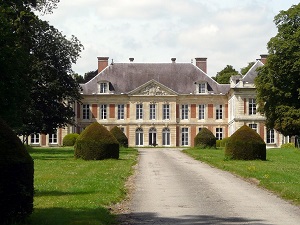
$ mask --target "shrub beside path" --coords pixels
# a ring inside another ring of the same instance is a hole
[[[175,224],[179,225],[214,224],[258,224],[265,225],[273,224],[292,225],[299,224],[300,220],[300,208],[289,203],[279,198],[273,194],[239,178],[227,172],[213,168],[206,164],[193,159],[176,149],[148,148],[139,149],[140,156],[136,176],[134,179],[135,187],[129,207],[129,211],[120,216],[122,225],[129,224],[133,225],[148,224],[164,225]]]

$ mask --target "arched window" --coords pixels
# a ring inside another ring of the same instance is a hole
[[[143,146],[143,129],[141,128],[137,128],[135,133],[136,135],[136,146]]]
[[[170,129],[168,128],[164,128],[162,132],[162,145],[165,146],[170,146]]]
[[[157,145],[156,136],[156,129],[153,127],[149,129],[149,145],[151,145],[156,146]]]

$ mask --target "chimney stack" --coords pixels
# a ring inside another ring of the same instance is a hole
[[[98,59],[98,73],[99,73],[103,70],[108,66],[108,61],[109,57],[97,57]]]
[[[260,55],[261,57],[260,61],[264,64],[266,64],[267,59],[268,55],[269,54],[262,54]]]
[[[134,58],[129,58],[129,61],[132,62],[134,61]]]
[[[175,63],[176,62],[176,58],[171,58],[172,63]]]
[[[196,62],[196,66],[202,70],[203,72],[207,73],[207,58],[195,58]]]

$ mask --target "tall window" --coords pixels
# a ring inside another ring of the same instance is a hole
[[[136,104],[136,119],[138,120],[142,120],[143,118],[143,105],[141,104]]]
[[[150,104],[150,118],[148,119],[153,120],[157,119],[156,118],[156,105],[154,104]]]
[[[141,128],[137,128],[136,131],[136,146],[143,146],[143,129]]]
[[[269,129],[271,130],[267,130],[267,135],[266,140],[267,138],[266,142],[269,144],[275,143],[275,134],[274,129]]]
[[[100,82],[100,93],[108,93],[108,84],[106,82],[102,82],[101,84]]]
[[[38,134],[31,134],[31,144],[39,144],[40,142],[40,135]]]
[[[222,140],[223,138],[223,128],[216,128],[216,136],[217,140]]]
[[[181,141],[181,145],[184,146],[188,146],[189,135],[188,128],[182,128],[181,131],[181,138],[182,136]]]
[[[170,118],[170,105],[168,104],[163,104],[163,119],[165,120],[169,120]]]
[[[206,83],[199,83],[198,86],[199,93],[206,93]]]
[[[256,100],[254,98],[250,98],[249,101],[249,115],[256,115]]]
[[[249,127],[257,132],[257,124],[249,124]]]
[[[222,119],[223,118],[222,105],[216,105],[216,119]]]
[[[181,108],[181,119],[186,120],[188,119],[188,105],[186,104],[187,105],[182,105]]]
[[[82,116],[83,114],[83,119],[90,119],[90,113],[89,104],[83,104],[83,112]]]
[[[57,144],[57,132],[54,133],[50,134],[49,135],[49,144]]]
[[[101,104],[100,107],[100,119],[104,120],[107,119],[107,105],[105,104]]]
[[[124,118],[124,104],[118,104],[118,120],[123,120]]]
[[[149,145],[157,146],[155,145],[157,145],[156,136],[156,129],[152,127],[151,129],[150,127],[149,134]]]
[[[170,132],[169,128],[164,128],[162,132],[162,145],[165,146],[170,146]]]
[[[199,118],[198,116],[199,120],[205,119],[205,106],[206,105],[202,104],[198,106],[199,108]]]

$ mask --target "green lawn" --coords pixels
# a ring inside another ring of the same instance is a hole
[[[74,159],[74,152],[73,148],[35,148],[29,151],[34,160],[35,175],[34,182],[35,189],[34,206],[34,211],[29,220],[29,225],[83,225],[106,225],[113,224],[115,220],[114,216],[107,210],[108,206],[121,200],[126,196],[126,191],[124,185],[127,178],[133,171],[132,166],[136,163],[137,151],[133,149],[121,149],[119,160],[112,159],[97,161],[86,161],[79,159]]]
[[[226,160],[224,156],[224,149],[201,149],[192,148],[183,151],[196,159],[207,163],[223,170],[229,171],[245,178],[253,178],[250,180],[255,180],[261,186],[275,192],[284,199],[291,200],[295,205],[300,205],[300,149],[271,149],[267,150],[267,161],[251,160],[253,161],[231,160]]]

